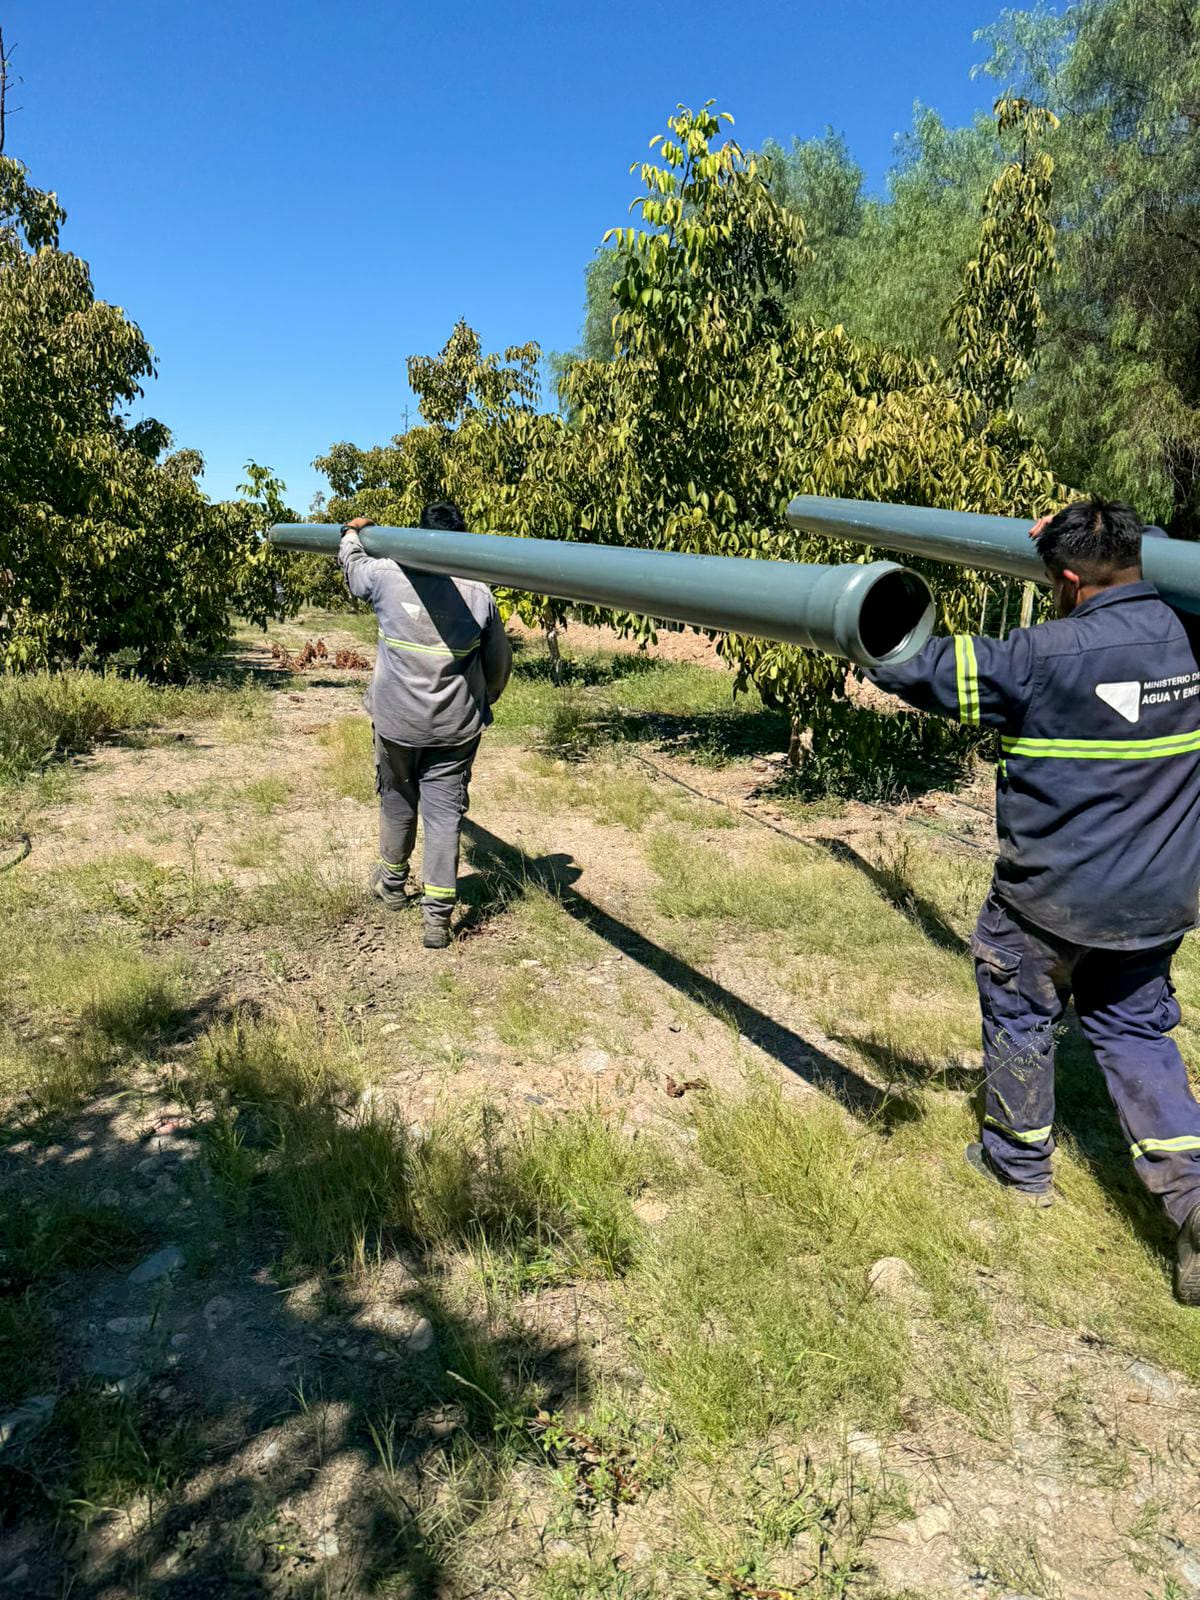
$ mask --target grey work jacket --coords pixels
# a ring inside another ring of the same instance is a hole
[[[378,626],[377,662],[364,702],[379,734],[391,742],[414,747],[463,745],[478,737],[492,718],[490,707],[507,685],[512,663],[511,649],[491,591],[485,584],[407,569],[392,560],[369,557],[355,532],[343,536],[338,558],[351,594],[373,606]]]

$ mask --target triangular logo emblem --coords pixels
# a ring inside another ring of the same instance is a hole
[[[423,607],[419,604],[408,602],[402,602],[403,608],[412,619],[418,619],[423,614]]]
[[[1141,699],[1141,684],[1137,681],[1120,682],[1099,684],[1096,688],[1096,695],[1128,722],[1135,723],[1139,720]]]

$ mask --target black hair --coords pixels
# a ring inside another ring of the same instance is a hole
[[[1129,504],[1092,498],[1073,503],[1053,517],[1037,540],[1038,553],[1046,567],[1057,574],[1069,570],[1085,578],[1097,579],[1107,573],[1141,568],[1142,523]]]
[[[459,508],[451,502],[435,502],[425,506],[422,512],[419,524],[421,528],[445,531],[467,531],[465,521]]]

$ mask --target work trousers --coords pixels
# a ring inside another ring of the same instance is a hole
[[[422,910],[427,920],[449,922],[456,901],[461,822],[468,808],[469,782],[479,739],[457,747],[411,747],[391,742],[375,732],[376,779],[380,802],[380,851],[384,887],[400,892],[407,883],[419,816],[423,829]]]
[[[1200,1201],[1200,1108],[1191,1092],[1183,1059],[1169,1035],[1181,1019],[1169,973],[1179,938],[1153,949],[1123,951],[1077,946],[1030,924],[1010,910],[992,890],[984,904],[972,943],[982,1014],[986,1089],[982,1142],[992,1164],[1005,1179],[1030,1192],[1049,1187],[1055,1103],[1055,1031],[1072,997],[1080,1025],[1092,1048],[1117,1111],[1137,1174],[1179,1225]]]

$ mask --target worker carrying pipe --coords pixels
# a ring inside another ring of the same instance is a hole
[[[456,899],[461,828],[480,739],[511,672],[512,652],[492,593],[484,583],[402,568],[393,560],[372,558],[363,547],[359,534],[374,525],[359,517],[339,529],[338,559],[351,594],[373,606],[378,624],[378,655],[365,703],[372,719],[379,816],[380,859],[371,876],[371,892],[389,909],[402,909],[414,896],[408,888],[419,815],[424,835],[421,898],[424,947],[438,949],[447,947]],[[448,502],[426,506],[421,527],[453,533],[466,530],[460,511]]]
[[[1054,593],[1058,618],[998,639],[963,636],[933,640],[904,664],[872,670],[871,680],[911,705],[1000,733],[997,797],[998,860],[972,942],[983,1025],[985,1096],[981,1141],[966,1150],[972,1167],[1038,1206],[1052,1202],[1055,1032],[1070,998],[1106,1079],[1139,1177],[1161,1200],[1177,1231],[1176,1294],[1183,1303],[1200,1306],[1200,1111],[1171,1033],[1181,1018],[1169,974],[1183,935],[1197,925],[1200,894],[1200,666],[1186,626],[1143,575],[1142,524],[1129,506],[1090,500],[1074,503],[1034,528],[1036,556]],[[1157,539],[1145,551],[1166,571],[1173,554]]]
[[[380,809],[380,861],[372,875],[371,890],[387,907],[405,905],[418,812],[424,828],[423,890],[424,944],[445,947],[456,898],[459,837],[478,740],[509,674],[511,657],[489,582],[722,631],[736,631],[826,651],[866,666],[901,661],[921,647],[932,631],[934,607],[926,581],[891,562],[820,566],[469,533],[457,508],[444,504],[425,508],[419,529],[379,527],[364,517],[345,524],[277,525],[269,537],[278,548],[337,554],[352,594],[374,606],[379,628],[379,651],[366,703],[373,720]]]

